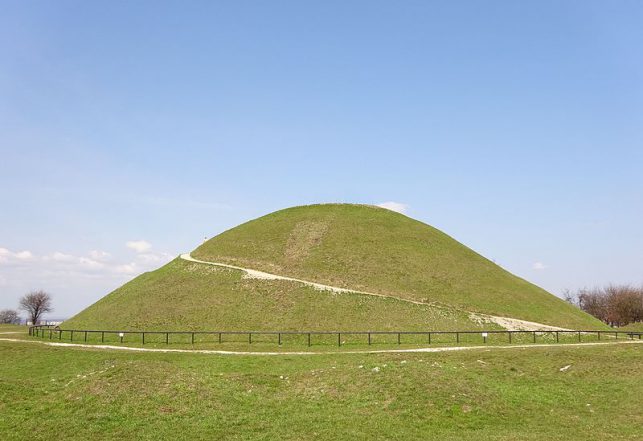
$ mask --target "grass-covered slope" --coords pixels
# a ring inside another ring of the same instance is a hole
[[[108,295],[63,324],[65,329],[142,330],[381,330],[452,330],[493,328],[490,324],[482,325],[470,321],[466,313],[427,305],[418,305],[402,301],[357,294],[337,294],[327,291],[320,291],[294,282],[261,280],[244,278],[241,271],[223,269],[176,259],[158,270],[141,275]]]
[[[278,211],[246,223],[218,235],[197,248],[192,254],[197,259],[231,264],[341,287],[390,295],[421,301],[438,302],[467,310],[516,318],[570,328],[602,328],[602,323],[542,289],[508,272],[435,228],[395,212],[371,206],[342,204],[325,204],[297,207]]]

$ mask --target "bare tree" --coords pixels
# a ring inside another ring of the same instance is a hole
[[[19,305],[20,309],[26,311],[31,321],[32,325],[36,325],[39,321],[44,313],[51,312],[53,309],[51,303],[51,296],[43,290],[39,290],[37,291],[33,291],[23,296],[20,300]]]
[[[565,299],[571,303],[575,304],[584,311],[596,317],[610,326],[623,326],[630,323],[643,321],[643,287],[637,288],[626,285],[608,285],[602,288],[581,289],[574,293],[568,291],[564,292]]]
[[[562,293],[563,295],[563,299],[567,302],[574,305],[577,305],[577,298],[576,293],[572,292],[571,290],[566,288],[567,289],[564,289]]]
[[[17,311],[15,310],[10,309],[0,310],[0,324],[20,324],[21,320],[19,315]]]

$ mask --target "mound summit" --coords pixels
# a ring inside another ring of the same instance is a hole
[[[102,329],[225,330],[342,330],[429,330],[472,329],[501,327],[479,319],[486,315],[506,317],[567,328],[602,328],[600,322],[542,289],[512,274],[435,228],[396,212],[373,206],[345,204],[323,204],[284,209],[237,226],[207,241],[192,252],[190,257],[202,261],[234,266],[356,291],[346,292],[319,289],[297,281],[254,278],[242,270],[196,262],[178,258],[155,271],[143,274],[109,294],[65,323],[65,327],[97,327]]]

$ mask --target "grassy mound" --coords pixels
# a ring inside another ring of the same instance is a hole
[[[484,326],[470,320],[467,313],[425,305],[418,305],[398,300],[365,295],[341,294],[318,290],[295,282],[261,280],[244,278],[242,271],[230,270],[176,259],[158,270],[141,275],[108,295],[63,324],[66,329],[191,330],[446,330],[479,329]],[[484,328],[493,328],[488,323]]]
[[[155,271],[140,276],[116,290],[65,323],[64,328],[156,330],[455,330],[494,328],[488,324],[481,325],[470,319],[467,311],[511,317],[569,328],[602,328],[600,322],[545,291],[509,273],[443,233],[427,225],[392,211],[370,206],[333,204],[298,207],[276,212],[236,227],[206,242],[191,254],[198,259],[235,265],[351,289],[398,297],[391,299],[353,293],[339,294],[315,289],[296,282],[252,279],[244,277],[243,272],[178,259]],[[401,299],[434,304],[419,305]]]
[[[197,248],[192,254],[197,259],[226,263],[341,287],[396,296],[419,301],[436,302],[466,310],[516,318],[570,328],[603,328],[602,323],[542,289],[508,272],[435,228],[396,212],[372,206],[341,204],[324,204],[285,209],[251,221],[218,235]]]

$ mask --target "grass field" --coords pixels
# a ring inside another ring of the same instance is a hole
[[[224,356],[189,354],[136,353],[45,347],[31,343],[0,342],[0,431],[3,440],[209,439],[236,440],[380,439],[489,440],[640,440],[643,356],[643,345],[604,345],[596,347],[574,347],[554,346],[546,348],[473,350],[465,353],[429,353],[287,356]]]
[[[192,254],[197,259],[231,264],[347,288],[390,295],[421,301],[438,302],[466,310],[516,318],[576,329],[605,327],[601,322],[534,285],[513,275],[435,228],[392,211],[371,206],[340,204],[326,204],[291,208],[279,211],[241,225],[216,236],[196,249]]]

